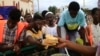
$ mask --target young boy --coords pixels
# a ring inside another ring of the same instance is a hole
[[[100,40],[100,33],[99,35],[100,31],[99,20],[99,12],[98,8],[93,8],[92,12],[91,12],[93,19],[92,30],[93,40],[94,46],[98,44]]]
[[[0,33],[0,52],[5,52],[9,50],[11,50],[13,53],[13,51],[18,54],[19,52],[20,54],[20,51],[21,45],[24,40],[25,34],[25,28],[24,30],[25,26],[23,23],[19,22],[20,20],[21,13],[19,9],[15,8],[13,8],[10,12],[8,16],[9,17],[8,20],[0,20],[0,28],[1,26]],[[8,55],[6,53],[3,54]],[[12,53],[11,55],[13,55]]]
[[[33,22],[29,24],[29,26],[26,32],[26,38],[27,38],[29,44],[32,44],[32,45],[36,46],[35,50],[40,53],[41,52],[41,54],[39,56],[42,55],[42,56],[47,56],[50,55],[52,52],[49,51],[52,50],[51,48],[48,48],[49,47],[49,45],[47,46],[47,44],[45,45],[46,42],[44,41],[46,39],[46,35],[45,34],[43,34],[43,32],[42,32],[42,26],[43,26],[42,21],[43,20],[40,15],[34,15]],[[45,54],[44,53],[42,53],[44,51],[46,52]],[[44,47],[47,46],[47,48]],[[46,51],[44,50],[47,49]],[[52,42],[52,41],[49,41]],[[47,42],[49,42],[47,41]],[[46,29],[45,29],[46,30]],[[45,48],[45,49],[44,48]]]
[[[41,44],[41,41],[43,37],[42,30],[42,20],[43,20],[41,16],[37,14],[37,16],[35,13],[33,20],[32,19],[33,23],[32,21],[27,28],[26,35],[26,37],[29,43],[34,44],[38,44],[36,45]]]

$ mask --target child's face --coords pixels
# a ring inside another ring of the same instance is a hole
[[[28,23],[30,23],[32,19],[32,16],[31,15],[27,15],[25,19]]]
[[[99,14],[98,9],[93,16],[93,20],[97,22],[99,21]]]
[[[41,20],[39,21],[40,20],[36,21],[35,20],[35,24],[36,24],[38,28],[41,28],[42,24]]]
[[[14,28],[17,24],[19,21],[20,20],[14,20],[16,21],[9,19],[7,23],[7,24],[9,28],[10,29]]]
[[[55,23],[55,18],[53,14],[49,14],[47,15],[46,16],[46,20],[47,20],[49,25],[51,25]]]
[[[42,26],[42,21],[40,20],[36,20],[35,22],[34,20],[33,27],[36,31],[41,30]]]

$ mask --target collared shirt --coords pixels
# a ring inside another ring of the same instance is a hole
[[[16,35],[17,26],[16,25],[13,29],[9,29],[7,25],[7,22],[4,26],[3,39],[3,43],[9,44],[13,44],[14,43],[14,39]],[[20,36],[20,39],[17,41],[23,41],[25,33],[25,30],[23,30]]]

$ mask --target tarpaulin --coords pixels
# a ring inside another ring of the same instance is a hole
[[[0,14],[5,18],[3,19],[8,19],[8,15],[11,9],[16,7],[14,6],[1,6],[0,9]]]

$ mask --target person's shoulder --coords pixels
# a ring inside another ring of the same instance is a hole
[[[85,15],[84,11],[80,9],[78,13],[82,15]]]
[[[66,9],[62,11],[60,15],[63,16],[68,14],[68,9]]]
[[[78,12],[78,16],[81,17],[85,17],[86,15],[84,11],[80,9]]]
[[[68,13],[68,9],[66,9],[62,12],[63,14]]]

